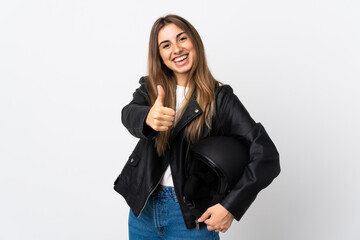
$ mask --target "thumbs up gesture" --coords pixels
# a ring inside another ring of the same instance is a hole
[[[174,118],[175,116],[175,112],[173,109],[165,107],[164,106],[165,93],[162,87],[163,86],[157,85],[158,95],[158,96],[154,104],[150,110],[145,121],[147,125],[148,125],[152,128],[157,131],[164,131],[168,130],[169,127],[173,125]]]

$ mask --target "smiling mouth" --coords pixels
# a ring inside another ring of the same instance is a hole
[[[182,62],[183,61],[188,58],[188,55],[185,55],[181,56],[176,58],[175,57],[173,61],[176,63]]]

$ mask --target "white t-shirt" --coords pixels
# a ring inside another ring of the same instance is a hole
[[[188,88],[181,86],[177,85],[176,92],[176,109],[175,119],[177,114],[177,113],[181,106],[183,102],[185,96],[187,92]],[[165,186],[172,187],[174,186],[171,172],[170,165],[171,164],[169,164],[160,182],[160,185]]]

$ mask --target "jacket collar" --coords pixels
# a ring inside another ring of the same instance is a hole
[[[172,142],[172,141],[181,130],[195,118],[203,113],[196,99],[197,95],[196,89],[192,95],[186,108],[182,116],[172,131],[171,137],[170,138],[170,142]]]
[[[176,136],[181,130],[195,118],[203,113],[203,112],[198,103],[196,99],[197,99],[197,91],[195,90],[192,95],[186,108],[181,118],[174,128],[172,132],[171,136],[169,140],[170,143],[174,140]],[[215,97],[220,88],[219,89],[219,84],[216,84],[215,91]]]

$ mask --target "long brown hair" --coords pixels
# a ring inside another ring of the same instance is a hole
[[[197,97],[197,101],[203,112],[203,113],[192,121],[185,129],[185,136],[187,141],[192,143],[198,141],[205,125],[210,130],[212,119],[215,113],[214,102],[214,94],[216,81],[209,70],[206,59],[204,47],[200,36],[194,27],[188,21],[181,17],[176,15],[169,15],[157,19],[152,28],[149,41],[148,68],[149,79],[147,85],[152,106],[157,98],[157,85],[161,85],[165,92],[164,106],[175,109],[176,99],[176,79],[174,74],[163,62],[159,53],[158,40],[158,34],[161,29],[168,24],[172,23],[181,29],[186,32],[192,42],[195,51],[194,62],[192,67],[189,73],[187,82],[188,90],[181,108],[178,112],[173,126],[175,126],[183,114],[186,107],[192,94],[196,91]],[[166,149],[169,137],[173,128],[160,132],[155,141],[155,145],[159,156],[163,155]]]

